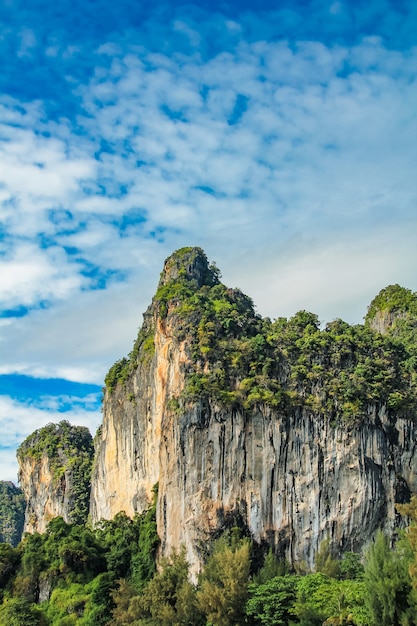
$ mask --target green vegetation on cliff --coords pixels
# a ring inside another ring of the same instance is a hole
[[[316,315],[302,310],[290,318],[264,319],[255,312],[252,300],[237,289],[230,289],[220,282],[217,268],[210,266],[203,251],[198,248],[184,248],[173,254],[166,262],[157,291],[129,358],[120,360],[111,369],[105,380],[107,388],[111,393],[118,383],[125,383],[138,364],[153,355],[154,345],[155,321],[159,319],[179,342],[185,341],[190,359],[183,396],[171,400],[170,407],[177,412],[183,410],[186,404],[200,399],[246,410],[261,404],[284,411],[303,407],[315,414],[326,416],[335,423],[353,424],[367,418],[372,407],[376,410],[384,406],[396,414],[405,414],[415,410],[417,398],[417,307],[415,294],[397,286],[386,288],[373,302],[368,312],[366,324],[352,326],[340,320],[332,321],[322,328]],[[397,322],[398,333],[384,335],[372,329],[370,321],[381,308],[387,307],[391,310],[407,309],[408,317]]]
[[[43,457],[47,458],[50,467],[56,484],[63,480],[67,482],[66,487],[71,487],[69,520],[74,523],[82,523],[86,521],[88,516],[91,475],[94,452],[94,446],[92,437],[88,428],[80,426],[73,426],[67,421],[62,421],[58,424],[49,424],[37,430],[24,440],[16,452],[20,465],[27,459],[38,463]]]
[[[6,542],[15,547],[20,540],[23,529],[26,503],[23,492],[11,482],[7,481],[0,481],[0,543]]]

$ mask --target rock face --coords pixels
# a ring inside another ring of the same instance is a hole
[[[410,383],[393,348],[384,348],[382,337],[370,330],[352,328],[338,320],[321,333],[312,315],[303,312],[291,323],[265,321],[254,313],[250,300],[238,291],[225,288],[219,281],[217,268],[209,267],[204,252],[197,248],[185,248],[167,259],[156,294],[144,317],[144,323],[129,359],[120,360],[108,373],[104,403],[104,417],[93,468],[90,512],[93,523],[124,510],[130,516],[150,506],[154,484],[159,483],[157,517],[162,554],[184,544],[194,573],[199,570],[205,542],[228,523],[243,523],[257,542],[272,545],[277,553],[293,561],[304,561],[311,566],[319,543],[328,537],[336,550],[359,550],[382,527],[392,534],[399,523],[394,503],[409,501],[410,492],[417,492],[417,428]],[[46,466],[39,465],[39,483],[48,482]],[[331,366],[336,374],[329,378]],[[392,359],[387,366],[385,354]]]
[[[50,424],[36,431],[25,440],[18,449],[19,473],[19,481],[26,500],[24,532],[36,532],[43,533],[51,519],[60,516],[68,523],[76,523],[81,524],[86,522],[88,513],[91,472],[94,450],[92,438],[87,428],[72,426],[67,421],[62,421],[58,425]]]
[[[168,412],[169,401],[181,394],[184,386],[184,373],[189,362],[185,342],[178,342],[174,337],[175,331],[169,322],[160,318],[158,308],[151,304],[144,316],[144,322],[139,338],[140,355],[124,384],[116,384],[115,388],[106,391],[104,401],[104,418],[100,435],[96,443],[98,449],[94,462],[91,497],[91,515],[93,522],[102,518],[110,519],[121,510],[130,516],[147,509],[153,497],[153,489],[161,478],[160,455],[164,416]],[[208,271],[207,264],[200,255],[191,255],[182,268],[189,272],[186,278],[200,286],[204,276]],[[167,260],[160,281],[160,289],[177,277],[181,264],[174,258]]]
[[[0,543],[8,543],[15,547],[19,542],[21,538],[23,529],[26,505],[24,496],[21,490],[9,481],[0,481]]]
[[[224,412],[211,407],[204,411],[196,407],[195,411],[183,416],[177,424],[172,421],[165,423],[165,435],[160,454],[161,478],[158,522],[164,549],[185,543],[192,563],[196,561],[199,546],[213,530],[220,526],[228,513],[239,512],[255,540],[268,543],[291,561],[306,561],[311,567],[319,542],[329,537],[333,546],[342,550],[357,550],[382,526],[391,534],[397,523],[394,505],[417,488],[417,479],[414,455],[415,431],[409,423],[401,420],[396,427],[397,445],[391,440],[390,425],[384,413],[371,416],[372,423],[353,433],[334,428],[326,421],[304,412],[283,416],[267,410],[254,412],[249,417],[237,412]]]

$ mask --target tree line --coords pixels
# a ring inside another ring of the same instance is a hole
[[[271,549],[265,553],[237,526],[228,529],[210,544],[204,566],[195,582],[191,581],[189,565],[183,549],[157,561],[158,540],[155,517],[155,504],[146,512],[131,519],[121,512],[112,520],[103,521],[94,529],[86,525],[67,524],[62,518],[53,518],[44,534],[27,534],[15,549],[8,543],[0,543],[0,626],[70,626],[74,624],[81,626],[297,626],[417,626],[417,497],[413,497],[410,503],[397,506],[401,513],[409,518],[410,526],[400,534],[394,546],[380,530],[364,555],[346,551],[341,559],[334,558],[329,540],[323,541],[316,554],[314,570],[310,572],[304,563],[289,564],[275,556]]]

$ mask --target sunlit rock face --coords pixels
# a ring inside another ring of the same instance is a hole
[[[24,532],[45,532],[49,521],[56,517],[62,517],[68,523],[82,524],[87,522],[91,482],[91,470],[94,453],[93,440],[87,427],[71,426],[66,420],[57,424],[50,424],[36,431],[25,440],[18,449],[19,480],[26,502]]]
[[[105,391],[103,412],[104,417],[100,435],[96,442],[97,450],[94,464],[91,497],[91,516],[93,521],[111,518],[121,510],[131,516],[146,509],[151,501],[154,488],[161,478],[160,460],[164,417],[168,411],[169,401],[180,396],[184,386],[184,378],[189,358],[186,351],[186,342],[175,340],[176,317],[166,315],[161,319],[158,305],[154,302],[145,313],[142,331],[144,340],[139,349],[136,361],[124,384],[117,383],[114,389]],[[187,279],[197,286],[201,285],[204,277],[209,271],[205,257],[198,254],[191,254],[181,262],[175,257],[167,260],[160,279],[159,288],[163,288],[170,280],[176,280],[181,269],[187,273]]]
[[[160,457],[163,422],[169,399],[181,393],[184,377],[182,371],[186,357],[180,345],[176,345],[169,333],[169,329],[156,319],[155,345],[154,354],[140,364],[124,386],[119,384],[111,394],[106,392],[104,400],[104,417],[100,437],[97,441],[97,451],[94,464],[91,500],[91,514],[94,521],[104,518],[110,519],[120,510],[131,516],[147,508],[152,498],[153,489],[161,477]]]
[[[20,467],[19,480],[26,497],[27,504],[24,531],[30,533],[37,532],[41,533],[45,532],[47,525],[52,518],[60,516],[64,517],[65,521],[68,521],[66,495],[66,486],[65,482],[60,480],[57,482],[54,478],[50,465],[48,456],[46,454],[39,460],[28,458],[22,460]]]
[[[154,486],[158,484],[157,522],[163,555],[184,545],[194,573],[199,569],[205,544],[212,534],[229,523],[244,524],[257,542],[272,545],[277,553],[291,561],[303,561],[312,566],[319,543],[328,537],[336,550],[358,550],[369,542],[379,527],[392,534],[400,522],[394,503],[408,501],[411,492],[417,492],[416,426],[411,414],[406,417],[395,415],[380,401],[369,405],[366,417],[348,426],[306,406],[271,407],[263,401],[244,408],[237,403],[229,405],[207,395],[201,398],[185,393],[196,366],[195,350],[184,325],[184,308],[172,285],[182,281],[191,291],[215,285],[218,280],[218,270],[209,267],[204,253],[196,248],[180,250],[166,261],[156,296],[145,314],[143,327],[129,361],[106,384],[101,432],[96,441],[96,453],[93,470],[90,513],[93,524],[124,511],[131,516],[146,509],[152,500]],[[200,373],[209,368],[200,362]],[[286,376],[283,362],[282,381]],[[319,383],[315,393],[321,394]]]

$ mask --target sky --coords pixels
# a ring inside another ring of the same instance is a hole
[[[412,0],[282,0],[178,1],[96,0],[2,0],[0,14],[0,480],[17,481],[16,447],[37,428],[63,419],[95,430],[103,418],[100,410],[104,375],[115,361],[129,353],[157,285],[164,259],[181,246],[200,246],[221,271],[224,284],[241,289],[253,299],[259,313],[272,318],[292,315],[303,308],[317,314],[323,323],[339,318],[361,324],[369,303],[382,288],[395,283],[417,291],[417,3]]]

